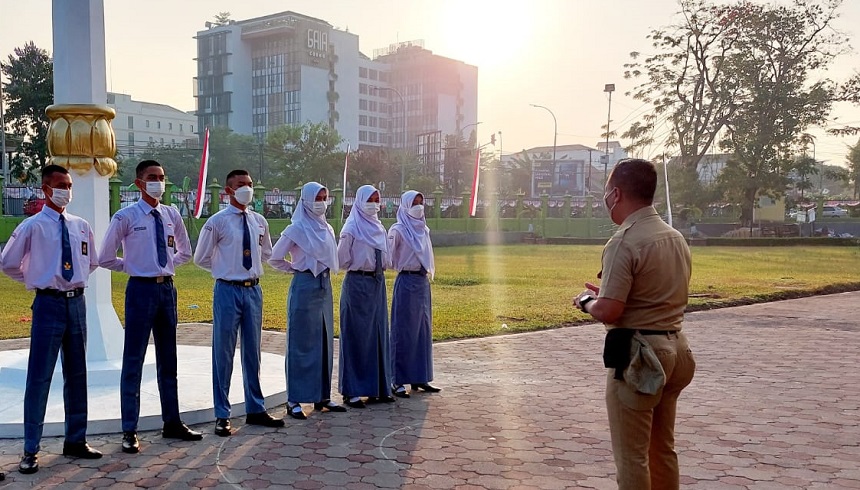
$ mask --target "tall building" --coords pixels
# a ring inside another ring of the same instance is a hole
[[[207,29],[197,33],[198,50],[195,92],[199,130],[208,126],[226,126],[239,133],[256,135],[261,141],[271,129],[284,124],[325,123],[334,128],[354,149],[368,146],[402,148],[415,152],[426,135],[458,135],[463,127],[477,122],[477,67],[434,54],[417,42],[399,43],[377,51],[373,59],[360,52],[358,35],[334,27],[326,21],[293,12],[284,12],[218,26],[207,23]],[[441,153],[441,145],[433,145],[433,152]]]
[[[192,145],[196,147],[199,139],[195,133],[197,128],[197,116],[164,104],[134,100],[130,95],[110,92],[107,95],[107,104],[117,112],[112,124],[115,134],[118,151],[127,156],[132,157],[146,149],[149,145],[164,146]]]

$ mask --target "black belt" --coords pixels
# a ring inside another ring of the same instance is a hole
[[[251,287],[255,286],[259,284],[259,277],[254,279],[242,280],[232,280],[218,279],[217,281],[235,286],[247,287]]]
[[[72,298],[80,296],[84,294],[84,288],[76,288],[72,290],[65,291],[61,291],[56,289],[47,288],[45,289],[37,289],[36,292],[37,295],[42,295],[55,297]]]
[[[428,271],[424,270],[419,270],[415,271],[407,270],[402,270],[399,272],[403,274],[415,275],[419,275],[426,276]]]
[[[680,332],[680,330],[674,330],[670,331],[662,330],[644,330],[638,329],[637,331],[642,335],[646,336],[651,335],[663,335],[676,334]]]
[[[137,276],[133,276],[129,278],[140,282],[153,283],[172,283],[173,279],[172,276],[163,276],[149,277]]]
[[[293,271],[296,273],[309,274],[314,274],[312,270],[308,269],[306,270],[297,270]],[[329,271],[329,269],[327,268],[320,272],[321,275]]]
[[[349,269],[348,274],[362,275],[367,276],[376,276],[378,272],[374,271],[354,270],[350,270]]]

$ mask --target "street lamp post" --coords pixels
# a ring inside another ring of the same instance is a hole
[[[606,129],[605,151],[604,172],[604,186],[606,185],[606,181],[608,177],[609,148],[610,127],[611,117],[611,101],[612,93],[615,89],[615,84],[605,84],[604,92],[608,93],[609,98],[608,109],[608,115]]]
[[[543,109],[550,113],[553,119],[554,123],[553,155],[552,165],[551,170],[551,182],[550,193],[552,193],[552,185],[554,184],[555,176],[556,159],[557,143],[557,121],[556,117],[552,111],[548,108],[542,105],[530,104],[530,106]]]
[[[5,122],[3,99],[2,76],[2,71],[0,71],[0,164],[2,167],[3,176],[5,185],[8,185],[9,179],[9,167],[7,163],[6,145]]]
[[[403,96],[397,89],[389,87],[372,87],[378,91],[390,91],[396,94],[400,100],[403,120],[402,126],[403,134],[403,149],[408,153],[407,141],[408,137],[407,122],[407,112],[405,102]],[[401,158],[401,192],[405,192],[405,158]]]

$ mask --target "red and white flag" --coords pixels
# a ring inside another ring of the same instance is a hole
[[[206,189],[206,185],[208,170],[209,148],[209,130],[207,126],[205,133],[203,152],[198,178],[197,192],[194,209],[194,217],[199,219],[202,214]],[[212,199],[218,199],[218,196],[212,196]]]
[[[480,148],[476,152],[476,158],[474,172],[472,189],[470,201],[470,216],[474,217],[476,215],[478,195],[479,182],[480,160]]]

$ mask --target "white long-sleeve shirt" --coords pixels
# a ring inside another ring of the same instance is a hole
[[[340,268],[344,270],[363,271],[367,271],[372,272],[376,270],[376,266],[375,249],[365,242],[355,240],[353,236],[349,234],[342,234],[338,246],[338,261]],[[391,268],[388,254],[383,253],[382,258],[383,262],[382,266],[383,270]]]
[[[268,224],[263,216],[251,210],[247,210],[247,222],[251,240],[250,246],[252,265],[250,270],[243,268],[243,230],[244,222],[241,210],[231,205],[208,219],[200,233],[194,256],[194,263],[212,274],[213,278],[234,281],[260,278],[263,274],[263,263],[271,258],[273,249]]]
[[[154,208],[141,198],[135,205],[118,210],[112,218],[104,239],[98,265],[114,271],[124,272],[131,276],[147,277],[170,276],[175,275],[175,268],[189,261],[192,257],[192,250],[190,240],[180,214],[175,208],[160,203]],[[167,250],[167,264],[163,267],[159,266],[155,237],[155,218],[151,213],[152,209],[158,209],[162,220]],[[123,250],[123,257],[118,257],[117,252],[121,245]]]
[[[39,213],[25,220],[15,229],[2,253],[2,271],[16,281],[24,283],[28,290],[41,289],[54,289],[66,291],[87,286],[88,277],[98,266],[98,258],[91,227],[83,218],[67,213],[63,213],[68,231],[72,257],[73,278],[67,282],[62,276],[62,240],[59,213],[46,205]]]

